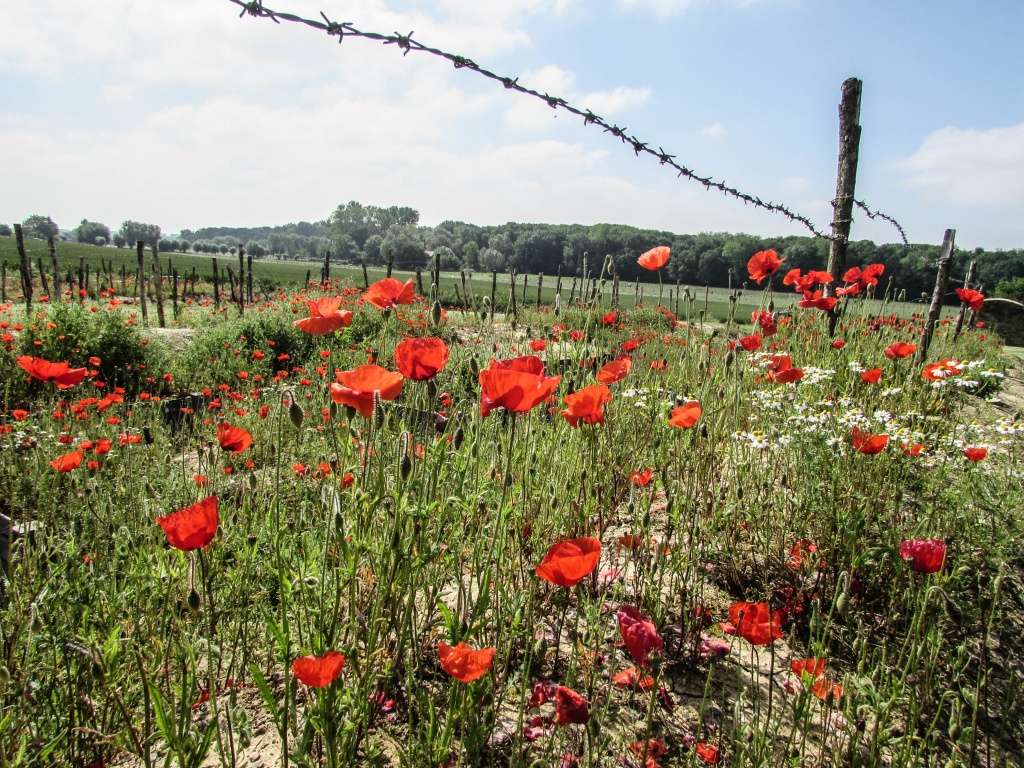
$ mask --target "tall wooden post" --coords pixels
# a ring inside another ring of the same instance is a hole
[[[4,262],[0,262],[0,303],[6,303],[6,273],[7,265],[5,260]]]
[[[52,235],[48,237],[48,247],[53,273],[53,296],[51,296],[51,303],[55,300],[59,302],[62,298],[61,291],[60,272],[54,237]]]
[[[45,270],[41,257],[37,257],[37,267],[39,271],[40,281],[43,294],[50,298],[50,292]]]
[[[845,270],[854,197],[861,131],[860,118],[862,81],[851,77],[844,81],[839,109],[839,151],[835,199],[832,203],[834,211],[831,229],[832,239],[830,243],[827,270],[838,279]],[[832,296],[834,282],[826,287]]]
[[[19,255],[19,262],[22,285],[23,296],[26,304],[26,316],[30,315],[31,311],[32,289],[32,281],[31,266],[25,249],[24,242],[23,228],[21,224],[15,224],[14,226],[16,245]]]
[[[516,274],[513,269],[510,273],[510,298],[509,305],[506,311],[506,315],[511,314],[514,318],[517,314],[516,295]]]
[[[178,273],[176,269],[172,269],[172,306],[174,319],[177,320],[179,312],[178,307]]]
[[[239,265],[238,288],[237,296],[239,316],[244,316],[245,290],[245,254],[243,246],[238,245],[238,261]],[[229,280],[231,274],[229,271]],[[307,278],[307,286],[308,284],[308,276]]]
[[[961,302],[961,307],[958,316],[953,337],[954,342],[958,338],[962,330],[968,308],[967,304]],[[963,289],[971,288],[975,280],[977,266],[976,261],[971,261],[963,284]]]
[[[942,300],[945,294],[947,281],[955,243],[955,230],[947,229],[944,234],[942,249],[940,253],[936,278],[929,310],[918,348],[917,358],[919,362],[924,362],[941,312]]]
[[[417,291],[421,296],[424,295],[424,291],[422,275],[422,268],[417,267],[415,271]]]
[[[158,245],[154,243],[151,248],[153,260],[155,298],[157,307],[158,323],[160,328],[166,327],[162,288],[162,271],[159,256]]]
[[[496,308],[497,271],[492,271],[492,280],[490,300],[490,319],[493,325]]]
[[[544,275],[542,272],[538,276],[538,280],[536,298],[536,307],[540,308],[542,297],[542,291]]]
[[[387,271],[386,275],[389,279],[392,276],[393,264],[394,263],[393,254],[388,256],[387,263]]]
[[[327,288],[330,283],[330,250],[325,248],[324,254],[323,277],[324,288]]]
[[[246,253],[247,263],[247,296],[250,304],[254,302],[253,287],[253,257],[252,253]]]
[[[364,281],[364,289],[368,289],[369,287],[367,267],[364,261],[361,266],[362,266],[362,273]]]
[[[138,240],[136,244],[137,260],[137,287],[140,306],[140,310],[144,325],[148,325],[148,315],[146,291],[146,273],[144,263],[144,250],[145,244],[143,240]]]
[[[215,310],[219,310],[220,304],[220,283],[217,259],[215,257],[211,258],[212,264],[213,295]]]
[[[122,263],[120,272],[121,292],[122,296],[127,294],[127,285],[126,280],[127,276],[126,271],[126,265]]]

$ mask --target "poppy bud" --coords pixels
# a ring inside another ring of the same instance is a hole
[[[962,612],[955,602],[951,599],[949,595],[943,592],[945,612],[951,621],[958,626],[962,625],[963,620],[963,616]]]
[[[469,366],[470,370],[474,376],[477,376],[479,372],[478,364],[476,358],[473,356],[469,356]]]
[[[197,611],[200,606],[200,597],[197,591],[193,587],[190,591],[187,599],[187,603],[190,610]]]
[[[301,428],[304,418],[304,413],[301,407],[292,396],[290,401],[288,413],[290,419],[292,423],[297,429]]]
[[[453,439],[453,445],[457,451],[461,446],[463,444],[465,435],[462,427],[460,426],[454,434]]]
[[[701,424],[700,429],[700,433],[702,438],[706,439],[708,436],[708,432],[706,424]]]
[[[37,633],[43,630],[43,623],[40,617],[35,603],[30,604],[30,618],[29,627],[31,632]]]
[[[143,430],[143,434],[144,442],[148,445],[152,445],[154,441],[150,430],[148,426],[144,426],[142,432]]]
[[[6,666],[0,665],[0,693],[4,692],[10,680],[10,674]]]
[[[434,325],[440,324],[442,313],[442,309],[441,305],[439,301],[435,300],[432,307],[431,317]]]
[[[256,544],[257,542],[257,537],[253,534],[249,534],[247,537],[247,543],[251,546]]]
[[[558,496],[553,494],[552,494],[549,501],[550,506],[552,510],[557,509],[559,502]]]
[[[726,355],[724,359],[724,363],[726,368],[730,368],[735,360],[735,354],[733,350],[730,350]]]
[[[400,476],[403,481],[407,480],[412,470],[412,462],[408,455],[409,454],[403,454],[401,458],[399,470]]]
[[[736,490],[736,494],[737,500],[742,501],[744,497],[744,492],[742,486],[737,486]]]

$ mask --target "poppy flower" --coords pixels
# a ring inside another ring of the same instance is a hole
[[[225,422],[221,422],[217,428],[217,438],[221,448],[226,451],[236,454],[243,452],[251,446],[253,441],[251,434],[243,428],[231,425]]]
[[[862,268],[858,266],[849,268],[843,275],[843,282],[847,284],[848,288],[836,290],[838,295],[858,295],[862,289],[872,286],[877,286],[879,279],[885,272],[885,264],[875,263]]]
[[[787,567],[793,570],[800,570],[807,563],[811,562],[809,555],[813,554],[817,552],[817,547],[815,543],[806,539],[801,539],[796,541],[790,549]]]
[[[612,678],[612,683],[616,686],[622,688],[638,688],[642,690],[649,690],[653,687],[655,682],[653,677],[649,675],[642,675],[636,667],[630,667],[616,674]]]
[[[611,326],[615,325],[618,320],[618,311],[612,310],[602,315],[601,321],[604,326]]]
[[[795,292],[800,293],[804,293],[813,290],[816,285],[821,285],[830,284],[834,278],[829,272],[816,270],[812,270],[807,273],[802,275],[800,269],[795,268],[788,271],[783,279],[783,285],[793,287]]]
[[[774,314],[765,310],[754,310],[751,315],[751,321],[761,329],[761,332],[764,337],[769,337],[777,333],[777,325],[775,319]]]
[[[831,345],[832,349],[839,350],[843,349],[847,343],[842,339],[837,339],[832,341]]]
[[[663,650],[663,642],[653,622],[636,608],[632,606],[621,606],[618,611],[617,616],[619,630],[624,644],[635,662],[642,667],[649,666],[649,656],[651,652]]]
[[[66,473],[72,471],[80,466],[84,458],[83,453],[79,450],[75,450],[61,455],[49,462],[50,466],[59,473]]]
[[[551,546],[536,569],[537,576],[557,586],[568,587],[574,586],[594,570],[600,560],[601,546],[599,540],[591,536],[559,541]]]
[[[351,311],[339,309],[342,300],[341,297],[326,297],[313,301],[306,301],[310,316],[292,322],[294,326],[305,333],[311,335],[323,335],[331,333],[341,328],[351,325],[353,316]],[[260,351],[260,358],[255,358],[254,352],[254,359],[263,359]]]
[[[602,366],[598,371],[596,377],[601,384],[608,385],[615,383],[623,379],[631,371],[631,359],[627,357],[620,357]]]
[[[944,564],[947,548],[945,541],[941,539],[914,539],[901,541],[899,551],[900,557],[911,564],[912,570],[919,573],[931,574],[940,571]]]
[[[666,246],[657,246],[643,253],[637,260],[637,264],[644,269],[651,271],[656,271],[662,268],[668,263],[670,256],[670,248]]]
[[[645,758],[645,764],[646,768],[652,768],[659,765],[655,762],[656,758],[664,756],[667,751],[667,747],[662,740],[652,738],[645,742],[641,741],[635,741],[630,744],[629,749],[636,755]]]
[[[761,348],[763,337],[758,334],[752,334],[741,337],[738,342],[742,348],[748,352],[753,352],[758,350]]]
[[[381,400],[390,401],[398,397],[403,388],[404,378],[400,373],[389,371],[374,364],[365,364],[350,370],[336,372],[337,381],[330,385],[330,396],[334,402],[352,407],[366,418],[372,416],[374,408],[374,395],[378,394]]]
[[[881,378],[883,371],[881,368],[871,368],[860,373],[861,380],[869,384],[877,384]]]
[[[585,724],[589,719],[589,705],[586,699],[575,691],[563,685],[558,685],[555,695],[555,708],[556,716],[555,721],[556,725]]]
[[[489,647],[478,650],[474,650],[463,641],[452,647],[443,642],[438,644],[438,655],[441,666],[450,676],[463,683],[469,683],[478,679],[483,676],[491,669],[496,651],[495,647]]]
[[[808,308],[817,309],[828,312],[833,310],[838,302],[838,298],[823,295],[823,291],[819,289],[814,291],[807,291],[802,294],[802,298],[798,305],[801,308]]]
[[[218,514],[218,500],[216,495],[212,495],[190,506],[176,511],[166,516],[158,517],[154,520],[163,530],[170,546],[183,551],[190,551],[204,547],[212,540],[217,531],[219,519]]]
[[[797,676],[801,676],[805,673],[809,675],[811,679],[815,679],[824,674],[826,664],[826,660],[822,658],[805,658],[791,661],[790,667],[792,672]]]
[[[852,446],[855,450],[863,454],[870,455],[880,454],[886,447],[889,439],[887,434],[870,434],[854,426],[850,431]]]
[[[549,377],[545,375],[543,362],[535,356],[525,356],[506,360],[492,360],[488,368],[480,372],[478,377],[481,387],[481,416],[486,417],[495,408],[503,408],[514,413],[525,413],[551,396],[561,381],[560,377]]]
[[[407,280],[404,284],[394,278],[388,277],[375,282],[362,295],[363,300],[383,310],[399,305],[407,305],[413,303],[416,297],[412,279]]]
[[[901,445],[901,450],[904,456],[913,457],[920,455],[924,451],[925,447],[922,443],[917,443],[903,442]]]
[[[793,366],[791,357],[787,354],[772,355],[769,361],[767,371],[767,378],[772,382],[785,384],[799,382],[803,377],[804,373],[802,369]]]
[[[631,484],[636,487],[645,487],[649,485],[653,478],[653,469],[649,468],[644,469],[644,470],[631,473],[630,478]]]
[[[969,460],[973,462],[979,462],[985,459],[988,454],[988,449],[985,447],[965,447],[962,454]]]
[[[343,670],[346,659],[344,655],[337,651],[331,650],[321,656],[309,655],[297,658],[292,662],[292,672],[295,678],[311,688],[324,688],[332,684]]]
[[[783,262],[774,249],[757,251],[748,261],[747,265],[749,278],[760,285],[767,278],[771,277],[781,266]]]
[[[605,406],[613,399],[610,390],[603,384],[596,384],[584,388],[576,392],[565,396],[564,401],[567,407],[560,412],[572,427],[578,427],[581,421],[585,424],[603,424],[605,419]]]
[[[976,313],[981,312],[986,297],[981,292],[967,288],[956,288],[956,294],[962,303],[968,305],[971,310]]]
[[[449,356],[449,349],[443,340],[435,337],[407,338],[396,346],[394,353],[396,365],[399,371],[405,378],[416,381],[423,381],[431,379],[445,367]]]
[[[819,676],[811,685],[811,693],[820,700],[828,702],[830,701],[834,702],[841,698],[844,690],[842,684],[830,682],[825,676]]]
[[[530,349],[535,352],[540,352],[546,350],[547,346],[547,341],[543,339],[534,339],[529,342]]]
[[[947,358],[933,363],[926,364],[922,370],[921,376],[924,380],[934,382],[942,381],[961,374],[961,368],[954,364],[955,360]]]
[[[44,359],[26,355],[16,357],[17,364],[29,374],[31,378],[46,382],[52,382],[60,390],[71,388],[82,382],[87,374],[87,368],[71,368],[69,362],[52,362]]]
[[[729,610],[729,622],[723,625],[723,630],[728,634],[739,635],[754,645],[768,645],[783,636],[781,626],[785,618],[785,612],[781,610],[772,611],[766,602],[748,602],[740,601],[732,604]]]
[[[904,342],[894,342],[887,347],[884,351],[885,356],[890,359],[901,359],[911,356],[917,349],[917,345]]]
[[[698,422],[702,415],[702,407],[699,401],[695,400],[691,400],[675,408],[670,412],[669,425],[675,428],[687,429],[691,428]]]
[[[695,746],[695,751],[699,759],[704,763],[710,765],[717,765],[720,758],[719,750],[717,746],[713,744],[705,742],[698,742]]]

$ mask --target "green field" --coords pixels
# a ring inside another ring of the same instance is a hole
[[[104,263],[111,264],[116,276],[124,265],[129,277],[136,269],[136,252],[132,249],[63,242],[58,244],[58,257],[62,272],[77,271],[80,261],[94,273]],[[727,320],[730,310],[730,289],[701,286],[682,286],[678,304],[673,299],[675,286],[666,284],[661,289],[663,303],[678,311],[679,315],[698,317],[702,311],[707,319]],[[253,262],[253,276],[257,292],[270,293],[276,287],[296,287],[303,284],[308,274],[313,281],[319,279],[321,264],[317,262],[260,259]],[[212,264],[216,259],[226,293],[226,267],[237,270],[237,256],[216,256],[176,253],[161,253],[161,265],[166,274],[171,266],[183,277],[194,269],[207,290],[212,279]],[[634,283],[620,284],[620,305],[627,308],[636,305],[656,306],[660,288],[657,283],[641,284],[639,297]],[[7,297],[18,296],[18,255],[13,237],[0,237],[0,264],[7,267]],[[458,272],[442,272],[439,289],[442,302],[461,304],[462,278]],[[905,317],[927,308],[920,302],[893,302],[869,301],[868,311],[894,313]],[[472,301],[480,302],[491,294],[492,278],[488,273],[467,273],[466,281]],[[764,299],[764,291],[741,291],[736,296],[736,319],[745,321]],[[46,241],[26,239],[26,250],[34,268],[41,261],[48,275],[51,271]],[[350,264],[331,264],[332,276],[360,286],[364,283],[362,266]],[[502,312],[509,304],[509,274],[497,275],[496,308]],[[555,302],[556,277],[544,275],[540,303],[549,305]],[[532,306],[537,302],[538,275],[529,275],[524,302]],[[581,287],[578,282],[574,295],[572,277],[562,277],[561,300],[567,303],[571,294],[578,298]],[[775,308],[786,308],[793,304],[794,294],[777,292],[773,297]],[[385,276],[384,267],[368,267],[366,271],[371,282]],[[517,301],[524,304],[523,277],[517,275]],[[604,286],[602,304],[611,305],[611,281]],[[414,277],[415,271],[394,270],[393,275],[402,279]],[[425,293],[430,291],[429,273],[423,275]],[[684,298],[686,288],[693,300],[688,309]],[[152,269],[152,253],[147,249],[146,264]],[[943,314],[953,314],[955,309],[946,307]]]

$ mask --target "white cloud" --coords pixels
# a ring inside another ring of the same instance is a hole
[[[955,203],[978,205],[1024,204],[1024,122],[1015,125],[982,130],[946,127],[928,134],[914,153],[899,164],[907,175],[906,180],[910,186],[924,190],[933,197]]]
[[[768,0],[619,0],[619,6],[628,10],[644,10],[652,12],[661,19],[682,14],[692,9],[704,7],[724,6],[728,7],[743,8],[760,4]]]
[[[594,113],[603,117],[609,117],[628,109],[646,103],[651,95],[651,89],[619,86],[610,89],[581,94],[576,91],[574,74],[555,65],[548,65],[538,69],[523,73],[519,78],[519,83],[540,92],[564,98],[578,106],[591,109]],[[519,94],[515,96],[506,113],[506,121],[511,127],[527,130],[536,130],[551,124],[551,120],[567,116],[534,98]]]
[[[723,137],[725,134],[725,130],[720,122],[715,122],[702,127],[700,132],[702,136],[707,138],[716,139]]]

